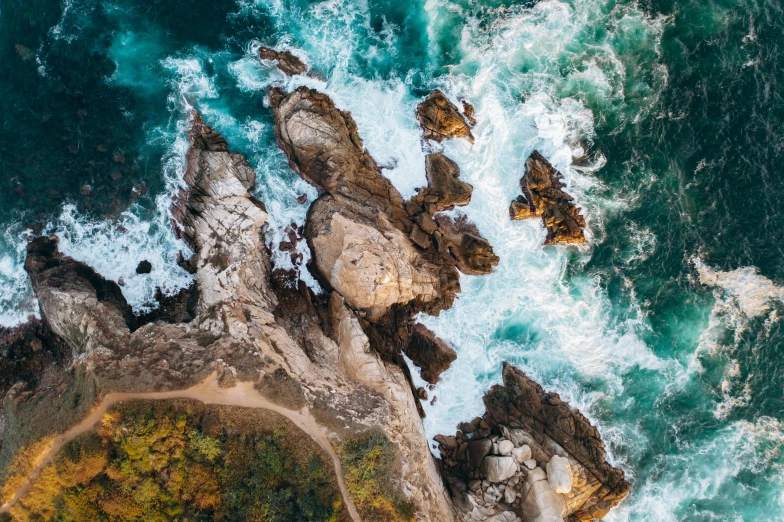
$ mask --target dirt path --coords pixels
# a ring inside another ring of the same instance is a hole
[[[222,388],[218,386],[216,377],[212,374],[209,378],[189,389],[168,392],[134,393],[113,393],[106,396],[87,418],[58,437],[36,467],[27,478],[26,482],[18,488],[13,497],[0,508],[0,513],[6,512],[24,495],[41,472],[52,460],[62,447],[80,435],[92,430],[109,408],[122,401],[136,400],[194,399],[209,405],[234,406],[265,409],[279,414],[287,418],[314,440],[332,459],[336,475],[336,479],[346,507],[353,521],[358,522],[362,521],[350,497],[342,475],[342,470],[339,458],[332,447],[327,437],[310,414],[287,409],[269,402],[256,391],[251,383],[241,383],[232,388]]]

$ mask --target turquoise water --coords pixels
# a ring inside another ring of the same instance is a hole
[[[601,428],[614,463],[623,467],[633,484],[632,495],[608,520],[784,521],[784,369],[782,365],[784,277],[781,155],[784,143],[783,59],[784,9],[773,1],[446,1],[210,1],[6,0],[0,4],[1,125],[0,130],[0,324],[16,324],[37,309],[21,266],[28,223],[64,236],[63,249],[114,279],[125,279],[124,293],[139,311],[150,306],[157,285],[174,292],[190,280],[173,262],[181,246],[168,228],[167,204],[180,179],[188,108],[196,107],[259,172],[258,194],[271,210],[270,245],[276,245],[286,225],[305,220],[296,196],[310,189],[291,172],[276,144],[264,93],[268,84],[310,85],[326,92],[354,115],[367,147],[405,196],[425,183],[424,160],[414,110],[420,98],[437,86],[456,100],[465,96],[477,109],[476,143],[450,142],[443,146],[476,189],[467,213],[493,245],[502,262],[492,276],[462,278],[464,290],[452,311],[421,319],[456,346],[460,356],[435,390],[436,404],[427,407],[426,428],[431,437],[480,412],[483,390],[499,380],[500,361],[509,359],[583,411]],[[545,234],[537,222],[509,222],[508,203],[517,195],[524,159],[537,148],[565,174],[568,187],[587,215],[589,244],[582,248],[540,247]],[[261,44],[292,49],[324,77],[286,79],[254,58]],[[142,258],[154,263],[151,276],[135,276],[134,268]],[[131,193],[143,181],[148,191],[139,197]],[[289,255],[273,256],[284,267]]]

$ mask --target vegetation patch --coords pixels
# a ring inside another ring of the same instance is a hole
[[[118,406],[107,413],[96,430],[67,444],[41,474],[24,497],[12,509],[13,520],[102,521],[198,521],[231,520],[275,522],[305,521],[322,522],[341,522],[349,520],[342,504],[331,461],[314,442],[286,419],[272,412],[232,407],[206,406],[198,402],[180,400],[176,401],[138,401]]]
[[[348,439],[339,450],[345,482],[353,501],[363,520],[378,522],[409,522],[414,520],[414,505],[406,501],[393,479],[396,456],[393,445],[382,432],[372,431]]]

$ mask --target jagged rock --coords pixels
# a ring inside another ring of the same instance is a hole
[[[483,459],[480,470],[483,476],[491,483],[499,483],[512,477],[517,471],[517,467],[513,458],[506,456],[500,456],[488,455]]]
[[[259,59],[277,62],[278,68],[286,75],[291,76],[305,74],[309,68],[301,59],[289,51],[276,51],[270,48],[262,46],[259,50]]]
[[[547,233],[545,245],[557,243],[572,244],[586,242],[583,230],[586,225],[585,220],[573,202],[573,198],[561,189],[565,186],[562,181],[563,177],[538,151],[534,151],[526,162],[526,171],[521,181],[523,194],[513,201],[510,207],[510,217],[514,220],[519,220],[537,217],[542,217]]]
[[[152,265],[149,261],[145,260],[142,260],[138,265],[136,269],[136,273],[139,274],[147,274],[151,273],[152,269]]]
[[[71,353],[70,348],[39,319],[32,319],[25,324],[12,328],[0,327],[0,398],[13,386],[22,380],[28,386],[34,387],[45,374],[49,367],[67,362],[70,358]]]
[[[440,90],[436,89],[417,107],[417,118],[423,129],[425,139],[431,139],[439,142],[446,139],[465,137],[473,144],[474,138],[466,121],[456,108]]]
[[[551,487],[558,493],[567,494],[571,492],[573,479],[569,461],[565,458],[555,454],[546,466],[547,477]]]
[[[487,413],[461,425],[450,448],[439,444],[445,478],[455,497],[457,507],[467,521],[476,514],[472,501],[463,493],[469,490],[468,483],[484,471],[469,452],[460,449],[465,445],[469,446],[478,436],[487,441],[497,440],[499,454],[509,442],[516,446],[509,456],[500,457],[487,456],[483,461],[492,458],[508,458],[515,467],[515,472],[497,485],[500,492],[522,487],[514,502],[520,509],[524,520],[550,520],[591,521],[602,517],[628,494],[629,484],[625,481],[623,471],[612,467],[605,459],[604,445],[596,429],[577,411],[572,409],[555,394],[544,392],[541,387],[512,366],[504,364],[503,373],[504,385],[491,388],[484,397]],[[480,520],[489,520],[506,509],[506,504],[483,503]],[[537,466],[537,462],[551,462],[552,484],[543,470]]]
[[[474,116],[475,111],[474,106],[465,100],[462,100],[463,114],[470,126],[476,125],[477,121]]]
[[[460,170],[457,164],[441,153],[433,153],[426,156],[426,168],[428,187],[420,190],[419,194],[412,199],[418,202],[435,204],[439,210],[447,209],[457,206],[465,206],[470,202],[473,189],[471,185],[459,180]]]
[[[491,273],[493,268],[498,265],[500,260],[494,253],[492,247],[488,241],[482,237],[474,224],[468,221],[464,215],[455,219],[447,215],[440,214],[435,217],[438,228],[449,251],[456,259],[458,269],[463,273],[470,275],[483,275]]]
[[[421,324],[417,323],[412,327],[410,341],[404,352],[421,370],[421,377],[431,384],[435,384],[440,380],[440,376],[458,356],[454,349]]]
[[[81,419],[108,393],[182,390],[203,381],[211,374],[217,374],[222,385],[232,386],[235,382],[254,382],[268,400],[308,413],[329,438],[338,444],[348,436],[380,429],[391,442],[396,455],[394,482],[422,520],[453,521],[450,505],[427,443],[410,382],[401,368],[385,361],[370,345],[361,320],[338,296],[328,302],[272,268],[262,234],[268,218],[264,206],[250,195],[256,175],[241,155],[231,153],[225,140],[194,114],[184,177],[187,187],[178,194],[171,208],[177,232],[195,252],[188,264],[195,272],[194,294],[185,295],[191,320],[163,317],[143,324],[133,315],[117,284],[58,251],[56,238],[39,238],[29,244],[26,263],[47,327],[67,345],[70,366],[52,365],[44,384],[16,385],[7,393],[0,450],[0,480],[16,452],[47,435],[61,433]],[[179,301],[171,308],[176,315],[184,301]]]
[[[270,93],[279,145],[287,155],[292,168],[323,193],[309,211],[305,232],[320,276],[344,297],[348,305],[365,313],[372,322],[378,321],[396,305],[412,306],[415,310],[435,313],[450,306],[459,287],[459,280],[451,257],[438,251],[421,232],[417,231],[404,207],[402,198],[364,148],[351,115],[337,109],[330,97],[303,86],[290,94],[274,88]]]

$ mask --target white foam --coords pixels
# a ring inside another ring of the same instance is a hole
[[[24,322],[31,315],[38,317],[38,305],[33,293],[29,279],[23,267],[26,253],[26,247],[29,231],[23,229],[22,225],[18,223],[6,227],[0,239],[0,290],[0,326],[7,327],[13,327]]]
[[[160,287],[165,294],[170,295],[189,285],[193,278],[175,263],[178,250],[188,251],[186,246],[174,238],[169,223],[164,219],[152,222],[143,220],[137,215],[133,207],[124,213],[115,221],[94,221],[79,215],[74,205],[67,204],[54,222],[47,227],[46,233],[55,234],[60,238],[60,248],[63,253],[88,264],[107,279],[124,282],[123,293],[136,312],[148,311],[153,307],[156,288]],[[152,272],[148,274],[136,274],[136,268],[141,260],[148,260],[152,265]]]
[[[784,427],[779,420],[769,417],[761,417],[753,422],[737,421],[720,430],[714,437],[696,446],[675,441],[680,450],[657,456],[650,473],[656,475],[655,480],[640,481],[628,500],[612,510],[605,518],[608,522],[628,522],[640,520],[650,520],[672,522],[690,519],[688,513],[698,518],[701,514],[707,519],[715,519],[718,511],[706,501],[726,497],[727,491],[726,486],[731,483],[742,473],[763,474],[771,477],[770,482],[762,482],[759,487],[774,492],[784,487],[784,474],[780,456],[784,450]],[[784,507],[784,497],[771,495],[767,500],[774,503],[766,508],[767,513],[781,512]],[[733,488],[736,494],[759,500],[762,492]],[[695,512],[695,502],[701,500],[705,512]],[[738,515],[721,520],[745,520]]]
[[[709,268],[700,258],[693,258],[692,261],[698,272],[701,283],[710,286],[718,288],[730,296],[741,310],[751,319],[770,311],[772,301],[784,301],[784,288],[777,285],[765,276],[761,275],[756,267],[743,267],[730,271],[720,271]]]

